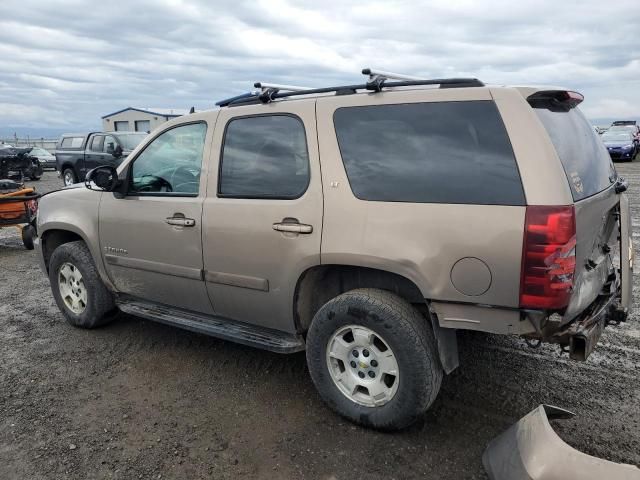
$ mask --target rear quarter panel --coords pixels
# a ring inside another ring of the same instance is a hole
[[[322,264],[344,264],[372,267],[399,274],[413,281],[426,299],[514,307],[518,307],[520,268],[525,208],[521,206],[504,206],[410,203],[367,201],[357,199],[352,192],[341,157],[333,122],[333,114],[337,108],[351,106],[441,101],[490,100],[492,95],[487,87],[443,90],[418,90],[320,98],[317,103],[318,129],[325,205],[321,258]],[[491,271],[491,280],[487,291],[477,295],[465,295],[456,289],[451,280],[451,271],[455,263],[466,257],[474,257],[484,261]]]

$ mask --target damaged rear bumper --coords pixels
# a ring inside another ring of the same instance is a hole
[[[554,431],[549,423],[549,419],[571,418],[574,414],[566,410],[547,405],[540,405],[491,442],[486,449],[482,458],[484,466],[491,480],[551,480],[570,479],[593,480],[640,480],[640,470],[634,466],[616,463],[585,454],[574,449],[564,442]]]

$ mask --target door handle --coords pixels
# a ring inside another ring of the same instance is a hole
[[[300,234],[309,234],[313,232],[313,228],[311,225],[299,223],[296,219],[291,219],[287,218],[281,222],[273,224],[273,230],[283,232],[295,233]]]
[[[191,227],[195,226],[196,222],[195,219],[182,217],[180,216],[173,216],[175,217],[170,217],[166,218],[166,223],[170,225],[177,226],[187,227]]]

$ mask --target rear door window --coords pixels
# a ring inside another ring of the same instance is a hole
[[[304,125],[300,119],[292,115],[276,114],[233,119],[227,124],[222,154],[218,195],[222,197],[280,199],[294,199],[300,197],[306,190],[310,180],[309,160]]]
[[[513,151],[505,128],[496,106],[493,101],[471,101],[467,102],[436,102],[339,108],[334,114],[335,129],[345,169],[354,195],[363,200],[399,202],[504,205],[525,205],[525,198]]]
[[[553,111],[543,108],[535,108],[534,110],[544,126],[555,148],[567,176],[571,189],[574,201],[579,201],[602,191],[611,185],[615,180],[616,174],[613,164],[606,148],[599,137],[593,130],[590,124],[581,112],[576,108],[567,111]]]

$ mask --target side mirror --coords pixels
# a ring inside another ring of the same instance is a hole
[[[122,156],[123,152],[123,150],[121,146],[119,145],[117,145],[112,153],[113,157],[118,158],[119,158]]]
[[[85,187],[91,190],[96,189],[93,187],[98,187],[99,190],[104,191],[113,191],[119,184],[118,176],[116,168],[109,166],[99,166],[86,173],[85,180]]]

